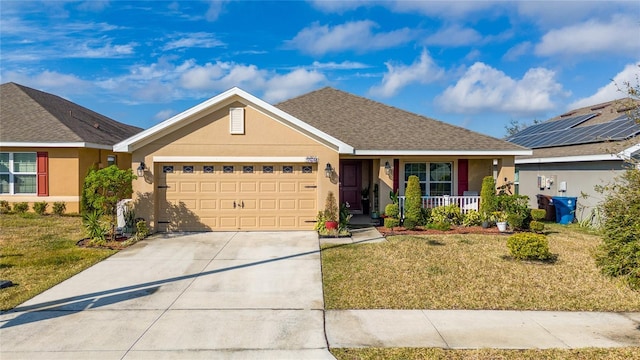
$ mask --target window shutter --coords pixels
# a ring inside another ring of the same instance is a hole
[[[48,181],[48,152],[37,152],[37,196],[49,196]]]
[[[468,159],[458,159],[458,195],[463,196],[465,191],[469,191],[468,186],[469,185],[468,180]]]
[[[230,134],[244,134],[244,108],[230,108]]]

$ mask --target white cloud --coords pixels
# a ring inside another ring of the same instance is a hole
[[[363,52],[394,47],[407,42],[411,40],[413,36],[411,30],[405,28],[389,32],[383,32],[374,34],[372,30],[377,27],[377,23],[367,20],[350,22],[332,27],[315,23],[299,32],[293,39],[286,42],[287,47],[298,49],[305,53],[316,55],[321,55],[326,53],[353,50]]]
[[[533,47],[531,42],[526,41],[516,45],[511,48],[504,54],[503,59],[509,61],[514,61],[523,56],[531,52]]]
[[[62,96],[68,96],[74,94],[84,94],[89,89],[93,87],[92,83],[81,79],[74,75],[70,74],[65,74],[54,71],[46,70],[37,74],[33,75],[22,72],[14,71],[3,72],[0,77],[1,83],[13,82],[56,94]]]
[[[535,46],[535,54],[543,56],[551,56],[560,54],[575,55],[595,54],[599,53],[606,54],[626,54],[637,55],[640,51],[640,42],[632,34],[640,34],[640,22],[635,18],[628,16],[615,16],[608,22],[603,22],[599,20],[592,20],[550,31],[543,36],[541,42]]]
[[[190,68],[185,70],[180,76],[179,85],[188,90],[224,90],[236,86],[249,90],[259,88],[262,84],[267,74],[263,71],[259,70],[256,65],[245,65],[219,61],[215,63],[208,63],[202,66],[195,65]]]
[[[177,114],[177,112],[171,109],[165,109],[156,113],[153,117],[154,120],[161,121],[168,119],[176,114]]]
[[[388,71],[383,77],[381,85],[372,87],[369,92],[374,96],[389,97],[395,95],[400,89],[412,83],[417,83],[426,84],[440,79],[445,72],[437,66],[427,51],[423,50],[419,59],[409,66],[403,65],[394,65],[388,61],[386,64]]]
[[[370,68],[371,66],[361,63],[357,62],[345,61],[338,63],[333,62],[323,63],[317,61],[313,61],[311,68],[319,69],[340,70],[348,70],[359,69]]]
[[[276,75],[269,79],[265,85],[264,100],[270,102],[278,102],[312,90],[328,80],[326,78],[322,73],[302,69],[298,69],[284,75]]]
[[[223,11],[223,5],[228,1],[218,0],[212,0],[210,1],[209,2],[209,7],[206,13],[205,14],[205,19],[210,22],[216,21],[219,17]]]
[[[622,71],[615,75],[612,81],[601,87],[593,95],[578,100],[569,105],[568,109],[574,109],[589,106],[622,98],[627,97],[625,82],[633,86],[637,85],[639,73],[640,73],[640,61],[634,64],[628,64]]]
[[[215,38],[213,34],[202,32],[198,32],[196,33],[184,34],[180,34],[176,35],[177,39],[173,40],[169,42],[163,47],[163,51],[171,50],[175,49],[196,48],[212,48],[226,45],[223,42]]]
[[[527,71],[521,80],[510,78],[504,73],[478,61],[469,68],[458,82],[453,86],[448,87],[442,94],[436,98],[436,102],[443,110],[453,113],[473,114],[482,112],[518,114],[535,114],[554,109],[555,105],[553,98],[567,96],[560,84],[556,82],[554,72],[544,68],[533,68]]]
[[[496,1],[394,1],[392,2],[384,2],[393,10],[399,12],[412,13],[416,12],[430,16],[436,16],[449,19],[454,18],[462,18],[474,13],[484,11],[489,9],[496,8]],[[510,5],[505,2],[500,2],[502,7]]]
[[[452,47],[464,46],[474,44],[482,41],[482,36],[476,30],[469,28],[465,28],[458,25],[454,25],[443,29],[434,34],[429,36],[424,40],[424,44],[429,45],[434,45]]]

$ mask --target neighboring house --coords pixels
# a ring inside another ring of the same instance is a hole
[[[78,213],[83,179],[92,166],[102,167],[115,164],[122,168],[129,168],[131,164],[131,155],[126,153],[116,154],[111,150],[114,144],[141,131],[143,129],[123,124],[54,95],[13,83],[0,84],[0,200],[6,200],[11,203],[22,202],[32,203],[45,201],[50,204],[49,210],[54,202],[65,202],[67,212]]]
[[[531,206],[537,209],[539,201],[541,206],[547,208],[546,203],[549,197],[558,196],[577,197],[576,217],[579,221],[591,215],[592,210],[602,199],[602,195],[594,190],[595,186],[608,184],[630,164],[625,160],[640,156],[640,124],[636,124],[629,116],[633,111],[637,115],[637,102],[626,99],[591,106],[573,110],[544,122],[527,128],[511,136],[507,140],[533,149],[533,155],[516,157],[516,169],[518,181],[518,193],[529,197]]]
[[[514,180],[514,156],[531,154],[531,150],[510,143],[408,112],[331,88],[324,88],[273,106],[237,88],[233,88],[115,145],[114,151],[132,154],[133,167],[144,171],[144,177],[134,181],[134,200],[136,215],[147,219],[156,231],[185,230],[292,230],[313,228],[318,211],[323,210],[328,191],[334,192],[342,203],[348,202],[353,213],[362,213],[369,204],[373,210],[382,209],[390,202],[389,192],[396,189],[402,196],[408,175],[419,175],[424,196],[434,197],[463,195],[467,191],[480,192],[482,177],[494,175],[500,184]],[[366,198],[364,209],[361,199]]]

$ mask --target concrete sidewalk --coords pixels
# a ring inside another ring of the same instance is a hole
[[[393,347],[434,347],[450,349],[468,349],[485,348],[508,349],[537,349],[558,348],[562,349],[594,347],[610,348],[615,347],[640,346],[640,313],[564,312],[460,310],[333,310],[325,312],[326,330],[329,348]]]

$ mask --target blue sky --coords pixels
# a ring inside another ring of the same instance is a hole
[[[505,136],[505,126],[512,120],[526,123],[550,118],[576,107],[586,106],[622,97],[615,87],[628,80],[636,84],[640,62],[640,1],[475,1],[471,2],[389,1],[18,1],[0,1],[0,81],[14,82],[55,94],[122,122],[147,128],[236,85],[273,104],[327,85],[413,112],[497,137]]]

